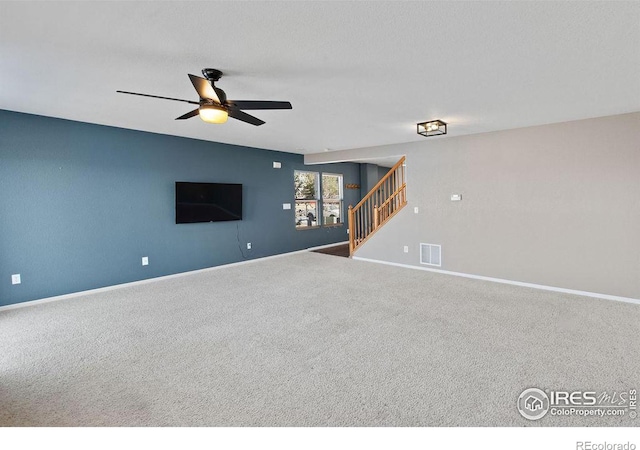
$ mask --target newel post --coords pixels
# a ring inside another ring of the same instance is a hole
[[[377,205],[374,205],[374,225],[373,230],[376,230],[379,226],[380,219],[379,216],[379,209]]]
[[[355,245],[354,226],[354,214],[353,210],[352,205],[349,205],[348,210],[348,220],[349,242],[349,249],[350,257],[353,253]]]

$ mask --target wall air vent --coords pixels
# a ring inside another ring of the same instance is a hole
[[[430,244],[420,243],[420,263],[422,264],[436,266],[441,267],[441,245]]]

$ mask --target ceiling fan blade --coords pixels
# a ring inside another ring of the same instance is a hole
[[[194,87],[199,94],[200,98],[212,100],[217,103],[221,103],[219,98],[216,92],[210,82],[204,78],[189,74],[189,77]]]
[[[282,101],[256,101],[234,100],[230,100],[226,103],[230,104],[238,109],[249,110],[258,110],[281,109],[292,109],[292,106],[290,102]]]
[[[198,115],[199,113],[199,108],[196,108],[196,109],[189,112],[181,116],[176,118],[175,120],[181,120],[190,118]]]
[[[259,126],[265,123],[265,122],[253,116],[236,109],[228,108],[228,115],[231,117],[256,126]]]
[[[135,95],[146,97],[156,98],[170,100],[175,101],[179,101],[188,103],[193,104],[199,104],[199,102],[192,101],[188,100],[173,98],[160,96],[145,94],[138,93],[125,91],[118,90],[115,92],[119,93]]]

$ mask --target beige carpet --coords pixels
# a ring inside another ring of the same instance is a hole
[[[171,426],[271,425],[276,426],[490,426],[611,425],[638,426],[640,419],[548,416],[536,422],[527,421],[516,411],[516,398],[527,387],[611,391],[640,387],[640,306],[555,293],[374,264],[315,253],[303,253],[45,304],[0,312],[0,426],[146,425]]]

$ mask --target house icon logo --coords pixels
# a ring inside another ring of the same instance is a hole
[[[543,408],[543,404],[541,400],[536,397],[532,396],[534,395],[529,395],[525,401],[525,406],[529,411],[533,411],[534,412]]]
[[[518,399],[517,406],[518,410],[523,417],[529,420],[538,420],[545,416],[548,412],[550,403],[547,394],[543,391],[537,388],[528,388],[521,393]]]

